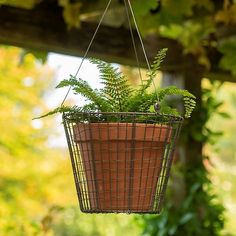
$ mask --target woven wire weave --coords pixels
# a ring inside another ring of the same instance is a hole
[[[174,150],[178,137],[183,119],[180,117],[161,115],[153,113],[88,113],[72,112],[63,114],[63,121],[70,154],[77,193],[81,211],[88,213],[160,213],[167,184],[169,176]]]

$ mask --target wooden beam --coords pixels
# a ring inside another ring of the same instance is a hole
[[[203,72],[201,68],[197,65],[196,64],[192,71],[188,71],[184,74],[185,84],[185,88],[196,96],[196,107],[192,115],[189,119],[185,121],[185,124],[183,128],[185,129],[185,133],[187,134],[185,138],[185,147],[186,161],[185,159],[186,167],[191,170],[198,166],[202,165],[202,151],[203,145],[202,141],[198,141],[194,135],[194,131],[195,129],[199,132],[201,133],[203,128],[202,119],[201,113],[205,111],[203,110],[202,109],[202,95],[201,78],[203,78]]]
[[[5,44],[13,45],[26,48],[79,56],[83,56],[86,49],[96,28],[96,24],[83,22],[80,29],[75,29],[69,30],[64,22],[62,15],[62,9],[56,5],[48,4],[43,3],[31,10],[27,10],[4,6],[0,6],[0,43]],[[129,30],[123,27],[117,28],[105,26],[101,26],[90,51],[89,56],[98,57],[102,59],[122,64],[137,65],[136,62]],[[181,46],[176,41],[155,36],[149,36],[144,41],[149,58],[151,61],[160,48],[166,47],[169,49],[167,57],[163,64],[162,70],[182,71],[190,68],[194,57],[190,55],[183,55]],[[138,46],[137,50],[140,58],[141,66],[145,66],[145,61],[137,35],[135,33],[135,39]]]
[[[216,71],[214,72],[206,72],[204,75],[204,77],[209,79],[212,80],[217,80],[223,82],[227,82],[236,83],[236,77],[234,76],[232,76],[232,74],[226,71]]]
[[[63,19],[62,14],[63,9],[57,5],[55,1],[44,1],[33,9],[29,10],[5,6],[0,6],[0,43],[10,45],[36,50],[59,53],[82,57],[83,56],[95,30],[97,24],[89,22],[83,22],[80,29],[75,29],[69,30]],[[95,39],[88,56],[97,57],[104,60],[132,66],[137,66],[129,30],[124,27],[115,28],[102,25]],[[192,55],[184,55],[182,46],[174,40],[164,38],[153,35],[144,39],[145,48],[150,61],[152,61],[158,50],[165,47],[169,48],[167,56],[162,65],[162,70],[165,71],[182,73],[189,70],[191,71],[196,63],[196,58]],[[223,72],[217,68],[213,68],[206,76],[209,77],[209,74],[213,79],[217,74],[217,79],[225,81],[235,81],[229,73]],[[134,31],[141,68],[146,66],[146,65],[137,35]],[[212,65],[217,65],[221,56],[216,50],[210,58]]]

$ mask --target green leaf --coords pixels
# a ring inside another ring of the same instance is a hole
[[[21,51],[20,58],[20,63],[21,65],[24,61],[25,56],[29,55],[27,54],[32,54],[37,60],[44,64],[45,63],[46,63],[48,55],[48,53],[43,51],[39,51],[28,49],[24,49]]]
[[[228,38],[221,41],[218,45],[218,49],[222,54],[223,52],[223,57],[220,62],[221,69],[222,68],[228,70],[230,70],[235,77],[236,75],[236,52],[235,54],[236,48],[236,37],[234,36],[229,38]]]
[[[171,235],[175,235],[176,231],[177,233],[178,226],[176,224],[174,225],[170,228],[168,232],[170,236]]]
[[[61,81],[58,85],[57,88],[68,87],[66,86],[71,86],[73,91],[77,94],[79,94],[91,101],[95,104],[100,111],[106,111],[104,112],[112,111],[112,107],[110,105],[101,95],[98,90],[94,89],[92,89],[90,85],[85,81],[81,79],[78,79],[74,77],[71,75],[70,79]]]
[[[33,118],[33,120],[39,119],[49,116],[59,113],[61,113],[68,112],[73,110],[78,109],[78,112],[80,108],[76,107],[78,106],[71,107],[65,106],[61,106],[57,108],[56,108],[53,110],[41,116]]]
[[[166,56],[167,50],[169,49],[165,48],[162,48],[164,49],[159,50],[156,56],[155,57],[153,62],[151,66],[151,70],[148,73],[148,77],[150,77],[147,84],[146,82],[144,85],[144,89],[146,89],[150,86],[153,81],[153,80],[157,74],[160,69],[160,66]]]
[[[104,88],[101,91],[100,96],[102,96],[109,103],[112,108],[113,111],[117,111],[121,112],[126,110],[125,109],[126,105],[132,92],[132,90],[125,77],[122,73],[118,71],[118,69],[113,67],[110,63],[107,63],[98,59],[90,59],[90,62],[94,64],[98,67],[100,74],[100,78],[103,84],[104,84]]]
[[[191,194],[194,194],[201,186],[201,184],[197,182],[197,184],[196,182],[193,186],[192,185],[190,190]]]
[[[22,8],[28,9],[28,10],[33,8],[39,1],[37,0],[26,0],[22,1],[18,0],[0,0],[0,4],[8,5],[10,6]]]
[[[194,213],[190,213],[192,212],[188,213],[187,213],[180,218],[179,222],[181,225],[185,224],[191,220],[194,216]]]
[[[195,99],[196,99],[194,95],[190,93],[186,90],[180,89],[175,86],[172,86],[164,88],[158,90],[158,96],[161,102],[163,100],[165,96],[170,95],[179,95],[183,96],[185,111],[185,115],[184,113],[185,118],[189,118],[190,117],[192,112],[194,109],[196,104]]]
[[[164,25],[160,27],[160,35],[164,37],[166,37],[172,39],[178,39],[178,38],[183,32],[183,26],[178,24],[174,24],[176,23],[172,24],[171,24],[167,26]]]
[[[195,3],[195,1],[193,0],[187,0],[189,1],[183,0],[177,0],[179,1],[173,0],[163,0],[163,8],[166,8],[170,14],[171,13],[173,15],[185,16],[189,16],[192,15],[192,8]]]
[[[228,119],[232,117],[227,113],[225,112],[218,112],[217,114],[224,118]]]
[[[134,2],[133,0],[132,6],[135,13],[135,15],[143,17],[144,16],[149,13],[151,9],[154,9],[157,5],[158,4],[156,0],[149,0],[145,2],[145,5],[143,1],[144,0],[135,0]]]
[[[200,8],[204,8],[210,12],[212,12],[214,9],[214,3],[210,0],[195,0],[195,3],[196,7]]]

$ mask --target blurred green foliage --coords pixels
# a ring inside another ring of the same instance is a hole
[[[236,113],[236,97],[235,93],[236,89],[236,85],[232,83],[224,83],[216,92],[216,96],[225,103],[221,106],[221,113],[227,113],[230,117],[230,119],[222,119],[221,117],[214,114],[208,124],[210,128],[216,132],[220,130],[223,131],[222,135],[217,138],[217,142],[212,144],[208,144],[205,148],[204,152],[208,155],[210,154],[212,156],[210,164],[209,169],[211,176],[213,187],[220,198],[224,204],[226,210],[225,214],[226,220],[225,227],[225,231],[235,235],[236,229],[235,221],[236,215],[236,192],[235,188],[236,180],[236,162],[235,164],[236,156],[236,125],[234,117]],[[209,88],[209,83],[205,83],[204,87]]]
[[[159,236],[175,235],[176,236],[189,235],[187,236],[202,235],[207,236],[220,235],[221,232],[224,226],[223,207],[221,203],[217,201],[217,197],[213,192],[211,183],[208,177],[206,176],[204,166],[201,170],[199,167],[197,171],[192,172],[183,168],[174,171],[178,173],[172,173],[172,179],[171,188],[176,192],[168,192],[166,199],[166,203],[161,214],[157,216],[151,216],[149,215],[137,218],[139,223],[143,229],[142,235]],[[181,200],[178,195],[185,195]],[[183,174],[186,179],[184,184]],[[175,178],[177,174],[178,178]],[[179,185],[177,190],[177,185]]]
[[[55,196],[60,195],[60,188],[64,188],[66,184],[62,178],[56,179],[60,172],[63,177],[68,176],[68,171],[63,168],[65,164],[62,158],[62,151],[48,150],[48,138],[51,122],[35,122],[31,120],[33,116],[46,109],[46,105],[42,101],[43,92],[52,82],[52,72],[47,66],[43,66],[37,63],[32,55],[26,56],[23,63],[19,66],[19,57],[21,50],[13,47],[0,47],[0,107],[0,127],[1,131],[0,140],[0,159],[1,164],[0,181],[0,235],[6,236],[31,235],[40,235],[41,227],[41,219],[51,205],[62,203],[62,198],[55,198]],[[68,201],[67,197],[63,197],[64,201]]]
[[[213,187],[210,176],[207,169],[210,161],[209,157],[205,156],[196,156],[196,162],[186,164],[186,161],[180,160],[172,169],[169,192],[167,194],[164,208],[162,213],[158,216],[150,216],[136,217],[143,231],[142,235],[159,236],[167,236],[171,235],[180,236],[184,235],[193,236],[197,235],[212,236],[223,235],[223,231],[225,218],[224,213],[224,208],[216,193],[219,193]],[[227,113],[222,112],[220,108],[223,104],[216,95],[221,84],[217,82],[212,82],[210,86],[203,89],[202,100],[202,104],[197,109],[193,115],[190,122],[185,125],[183,132],[183,142],[190,138],[205,143],[213,143],[218,136],[223,134],[221,132],[212,130],[209,126],[209,122],[213,114],[218,114],[218,116],[228,117]]]
[[[55,207],[49,210],[48,214],[44,216],[43,223],[44,227],[54,233],[51,235],[60,236],[108,236],[131,235],[140,235],[140,229],[136,225],[131,215],[127,215],[121,214],[117,215],[111,214],[99,214],[101,215],[93,214],[85,214],[81,213],[78,207],[78,205],[76,202],[76,206],[72,206],[63,208]]]
[[[220,82],[203,84],[203,101],[202,106],[195,121],[186,125],[185,138],[190,137],[208,144],[206,154],[213,153],[215,158],[203,157],[198,166],[186,166],[184,162],[178,162],[173,169],[165,205],[162,214],[158,216],[152,215],[135,217],[126,215],[88,215],[80,213],[76,196],[70,164],[68,156],[64,149],[49,147],[49,140],[56,134],[54,120],[48,119],[35,123],[32,118],[43,112],[47,108],[42,99],[46,91],[53,83],[52,78],[53,72],[45,65],[39,64],[31,53],[26,55],[23,62],[19,63],[21,50],[11,47],[0,47],[0,127],[1,131],[0,140],[0,161],[1,165],[0,180],[0,236],[69,236],[96,235],[100,236],[139,235],[155,236],[170,235],[201,235],[205,236],[224,235],[234,235],[235,230],[235,190],[232,185],[236,182],[235,175],[235,127],[234,120],[228,120],[226,124],[219,117],[227,118],[234,115],[236,110],[235,103],[236,99],[233,86],[229,85],[223,91]],[[223,201],[227,210],[226,219],[226,230],[222,232],[225,218],[221,201]],[[223,104],[221,100],[229,101],[228,105]]]
[[[1,130],[0,141],[0,236],[52,236],[109,235],[121,235],[126,233],[129,235],[139,235],[139,230],[132,222],[132,217],[125,215],[87,215],[80,212],[76,195],[68,153],[64,148],[50,146],[50,141],[58,135],[56,129],[59,123],[55,124],[53,119],[46,119],[42,121],[32,121],[32,118],[38,115],[48,109],[43,99],[47,95],[46,90],[53,85],[53,72],[47,65],[43,65],[38,62],[33,55],[29,53],[25,56],[24,61],[20,61],[21,50],[17,48],[0,46],[0,130]]]
[[[222,41],[219,45],[219,51],[225,55],[220,62],[221,67],[225,69],[231,70],[234,76],[236,76],[236,68],[235,64],[236,60],[236,56],[234,52],[236,51],[236,37],[234,36],[227,38],[223,40]]]

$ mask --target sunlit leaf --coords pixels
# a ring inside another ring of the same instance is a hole
[[[226,39],[225,39],[220,42],[218,46],[219,51],[223,53],[223,57],[220,62],[220,66],[224,69],[232,71],[233,74],[236,75],[236,53],[235,55],[236,47],[236,37],[231,37]]]

